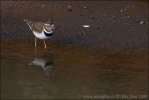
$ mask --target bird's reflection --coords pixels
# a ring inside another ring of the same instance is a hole
[[[42,70],[45,70],[43,71],[47,74],[45,75],[51,76],[55,75],[53,73],[53,66],[54,62],[53,62],[52,58],[48,57],[50,56],[43,55],[43,56],[36,57],[27,65],[32,66],[38,66],[42,68]]]

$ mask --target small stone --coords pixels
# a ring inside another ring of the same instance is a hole
[[[140,20],[139,23],[140,24],[144,24],[144,21]]]
[[[71,9],[67,10],[70,12],[73,10]]]
[[[97,28],[98,29],[100,29],[99,25]]]
[[[125,11],[121,9],[120,12],[121,12]]]
[[[82,8],[86,9],[88,7],[85,6]]]
[[[46,5],[43,4],[40,6],[44,7]]]
[[[87,28],[91,27],[89,26],[91,25],[82,25],[82,27]]]
[[[70,5],[67,6],[69,12],[73,11],[72,10],[71,8],[73,7]]]
[[[92,19],[96,18],[94,16],[90,16],[91,20]]]
[[[69,9],[73,7],[70,5],[67,6]]]
[[[126,25],[130,25],[128,23],[124,23]]]
[[[112,16],[112,18],[115,18],[117,16]]]
[[[123,9],[126,11],[127,9],[128,8]]]
[[[82,14],[80,14],[80,16],[85,16]]]

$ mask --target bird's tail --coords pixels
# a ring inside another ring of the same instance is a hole
[[[24,21],[27,23],[31,30],[31,26],[33,22],[25,19]]]
[[[32,24],[33,22],[25,19],[24,21],[28,24]]]

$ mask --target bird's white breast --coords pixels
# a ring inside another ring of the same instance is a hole
[[[47,37],[42,30],[42,32],[39,32],[33,31],[34,34],[37,38],[42,39],[47,39],[51,37]]]
[[[44,32],[49,33],[47,34],[52,34],[53,32],[54,31],[47,32],[49,31],[46,31],[44,27],[43,28],[42,32],[38,32],[34,31],[33,32],[36,37],[40,39],[47,39],[51,37],[49,35],[49,37],[44,34]]]

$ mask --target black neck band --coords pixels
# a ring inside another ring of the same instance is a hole
[[[44,31],[44,34],[48,37],[53,35],[53,31],[52,33],[48,33]]]

